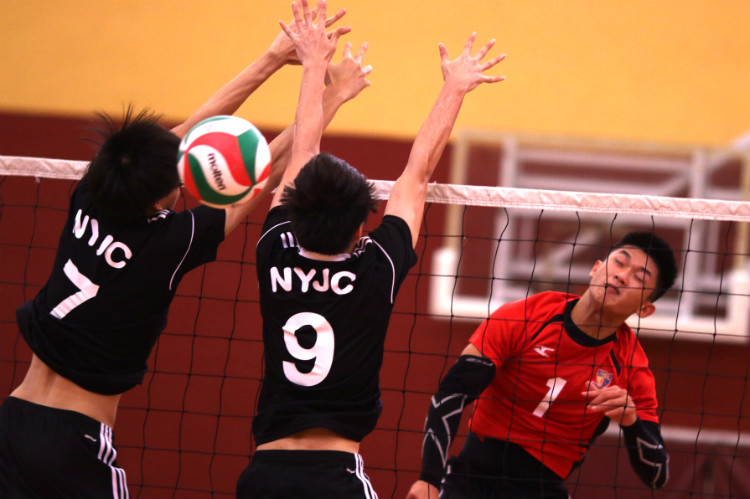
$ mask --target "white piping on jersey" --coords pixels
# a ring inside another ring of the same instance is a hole
[[[124,469],[118,467],[113,465],[117,456],[117,452],[112,443],[112,429],[107,425],[101,422],[99,435],[100,439],[100,448],[97,458],[110,468],[112,477],[112,497],[115,499],[129,499],[129,494],[126,476]]]
[[[313,254],[309,251],[299,246],[299,254],[304,257],[311,260],[320,261],[342,261],[346,260],[352,256],[348,253],[344,253],[333,255],[326,255],[318,253]]]
[[[148,223],[150,223],[159,219],[163,219],[167,217],[168,214],[169,216],[170,211],[165,209],[157,211],[150,219],[149,217]]]
[[[173,282],[177,272],[183,263],[189,252],[191,248],[194,237],[195,228],[195,224],[194,213],[191,211],[189,211],[191,218],[191,231],[190,240],[187,248],[185,253],[177,266],[174,271],[170,280],[169,287],[168,289],[171,291],[173,287]]]
[[[356,465],[356,475],[362,483],[363,485],[365,496],[368,499],[378,499],[378,495],[373,488],[367,476],[364,471],[364,465],[362,456],[358,454],[354,454]]]
[[[367,237],[366,239],[368,239],[372,242],[384,253],[388,260],[390,264],[392,272],[392,280],[390,296],[390,302],[392,306],[394,302],[395,276],[395,266],[389,254],[385,250],[378,242]]]
[[[256,244],[256,248],[260,243],[263,238],[270,232],[282,225],[291,223],[289,221],[285,221],[278,224],[277,224],[270,228],[264,233],[261,235]]]

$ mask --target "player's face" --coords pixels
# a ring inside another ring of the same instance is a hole
[[[610,253],[605,261],[597,261],[590,273],[591,279],[589,289],[592,294],[602,305],[602,309],[625,316],[637,313],[642,317],[649,315],[654,311],[649,297],[655,289],[658,269],[653,260],[648,258],[645,252],[635,246],[625,246]]]

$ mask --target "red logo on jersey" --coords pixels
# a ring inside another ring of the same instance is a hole
[[[611,383],[612,379],[612,374],[606,371],[599,369],[596,375],[596,378],[594,383],[597,388],[601,389],[607,386]]]

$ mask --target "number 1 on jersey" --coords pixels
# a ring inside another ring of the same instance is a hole
[[[549,410],[550,405],[559,395],[566,383],[565,379],[557,377],[548,379],[546,384],[549,388],[549,389],[545,396],[533,412],[534,415],[538,417],[544,417],[545,413]]]

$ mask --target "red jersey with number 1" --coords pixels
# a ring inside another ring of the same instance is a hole
[[[561,477],[567,477],[573,465],[583,458],[596,429],[604,417],[602,412],[587,410],[587,400],[581,393],[586,391],[589,380],[601,388],[615,385],[627,389],[637,408],[637,413],[641,420],[658,422],[654,376],[648,368],[648,360],[632,330],[625,323],[611,336],[598,340],[587,335],[570,320],[570,313],[579,297],[570,294],[555,292],[543,292],[527,299],[505,304],[496,310],[472,335],[470,342],[495,363],[497,369],[494,380],[477,401],[475,410],[469,423],[471,431],[480,436],[515,442]]]

